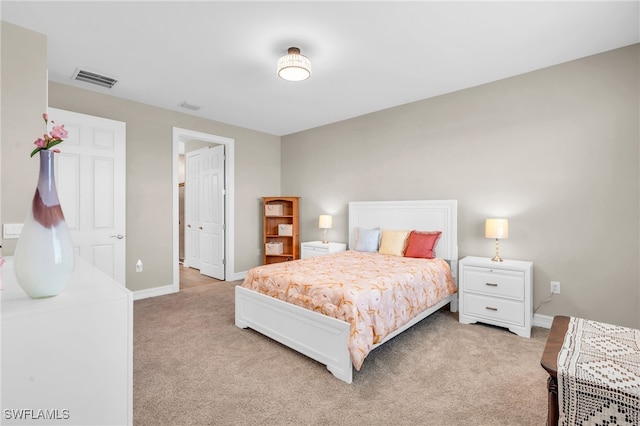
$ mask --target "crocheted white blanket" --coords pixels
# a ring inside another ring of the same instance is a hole
[[[558,356],[558,375],[559,425],[640,425],[640,330],[622,327],[578,318],[571,317],[562,348]]]

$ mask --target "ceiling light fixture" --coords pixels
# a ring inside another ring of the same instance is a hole
[[[289,81],[300,81],[305,80],[311,76],[311,64],[309,59],[303,55],[300,54],[300,49],[296,47],[290,47],[288,50],[288,54],[281,57],[277,63],[277,72],[279,77]]]

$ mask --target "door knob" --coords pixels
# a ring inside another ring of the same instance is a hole
[[[124,238],[124,235],[119,234],[117,235],[112,235],[109,237],[113,238],[122,239]]]
[[[192,226],[189,224],[186,226],[190,228]]]
[[[199,227],[200,230],[204,229],[202,228],[204,227]]]

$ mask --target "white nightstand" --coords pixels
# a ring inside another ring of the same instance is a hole
[[[504,327],[521,336],[530,338],[533,312],[532,291],[533,263],[528,261],[506,260],[499,262],[492,261],[488,258],[474,257],[463,258],[459,263],[459,322],[467,324],[481,322]]]
[[[328,254],[333,253],[341,252],[346,250],[346,244],[342,243],[338,243],[330,242],[325,244],[320,241],[313,241],[309,242],[301,242],[301,259],[309,258]]]

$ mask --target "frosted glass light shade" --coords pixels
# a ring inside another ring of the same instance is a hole
[[[486,219],[485,226],[485,237],[488,238],[503,239],[507,239],[509,235],[508,220],[506,219],[495,219]]]
[[[310,60],[305,56],[300,54],[300,48],[292,47],[288,49],[288,54],[281,57],[277,63],[277,72],[279,77],[289,81],[300,81],[308,79],[311,75],[311,67]]]

